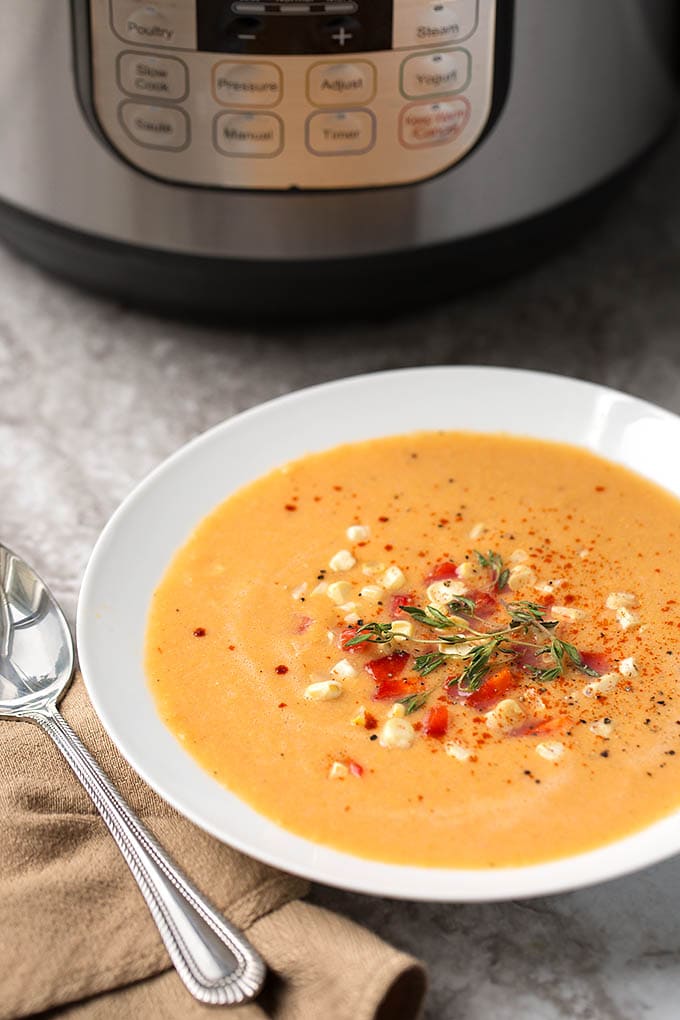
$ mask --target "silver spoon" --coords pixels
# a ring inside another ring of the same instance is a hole
[[[198,1000],[211,1005],[237,1005],[251,1000],[260,992],[266,972],[263,960],[249,942],[215,910],[183,874],[136,817],[57,710],[57,703],[70,683],[74,668],[74,653],[72,637],[62,611],[41,579],[24,561],[0,543],[0,718],[25,719],[37,723],[54,741],[97,808],[127,862],[156,923],[171,960],[187,988]]]

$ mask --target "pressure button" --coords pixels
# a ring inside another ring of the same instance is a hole
[[[213,70],[213,93],[217,102],[226,106],[245,106],[272,107],[280,101],[282,94],[282,74],[277,66],[268,62],[251,63],[247,62],[236,63],[227,61],[216,64]]]
[[[371,101],[375,93],[375,70],[372,64],[363,61],[348,63],[319,63],[312,66],[308,72],[307,89],[310,102],[320,106],[332,106],[363,105]]]

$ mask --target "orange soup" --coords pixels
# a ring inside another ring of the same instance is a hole
[[[634,832],[680,805],[680,714],[679,679],[680,504],[674,497],[619,466],[567,445],[504,436],[437,432],[394,437],[343,446],[287,464],[235,493],[206,518],[176,555],[153,598],[147,631],[146,670],[161,717],[186,750],[215,778],[259,811],[300,836],[367,858],[414,865],[472,868],[525,865],[587,850]]]

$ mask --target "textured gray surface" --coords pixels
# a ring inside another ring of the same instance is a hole
[[[529,275],[490,291],[393,321],[268,331],[208,327],[167,321],[91,298],[44,276],[0,248],[0,537],[35,562],[73,618],[80,578],[96,536],[116,505],[151,468],[187,439],[211,425],[262,400],[311,383],[386,367],[442,363],[515,365],[573,375],[618,387],[680,412],[680,135],[678,131],[647,166],[608,220],[575,247]],[[676,1020],[680,982],[680,857],[635,876],[576,893],[520,903],[477,906],[408,905],[316,888],[314,900],[350,915],[428,962],[431,978],[427,1020]]]

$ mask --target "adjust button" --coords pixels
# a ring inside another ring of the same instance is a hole
[[[445,102],[433,103],[413,103],[403,109],[400,119],[400,141],[407,148],[424,148],[453,142],[460,136],[469,121],[471,109],[468,100],[462,97],[456,97]]]
[[[220,62],[213,67],[213,91],[216,101],[223,105],[232,106],[253,106],[270,107],[275,105],[280,101],[282,94],[282,74],[277,66],[269,62],[247,63]]]
[[[240,157],[270,158],[279,154],[283,148],[283,123],[277,115],[269,113],[223,112],[216,117],[214,123],[214,144],[218,151],[227,156]]]
[[[317,63],[308,70],[307,86],[308,96],[311,103],[325,106],[354,104],[363,105],[371,101],[375,93],[376,74],[373,65],[364,61],[348,63]]]
[[[376,123],[374,114],[367,110],[352,110],[350,111],[318,112],[308,116],[306,127],[306,138],[307,146],[312,153],[319,156],[342,155],[358,155],[369,151],[375,143]]]
[[[453,51],[419,54],[409,57],[403,62],[401,70],[401,93],[407,98],[414,98],[459,92],[466,88],[470,79],[471,57],[464,49],[451,50]]]
[[[175,57],[162,57],[140,53],[124,52],[119,55],[117,64],[118,80],[121,89],[131,95],[154,97],[176,101],[184,99],[188,91],[188,72],[184,63]]]
[[[136,142],[147,147],[172,150],[181,150],[187,146],[189,139],[189,120],[185,112],[179,108],[167,106],[156,106],[127,101],[119,107],[120,121],[130,137]]]

